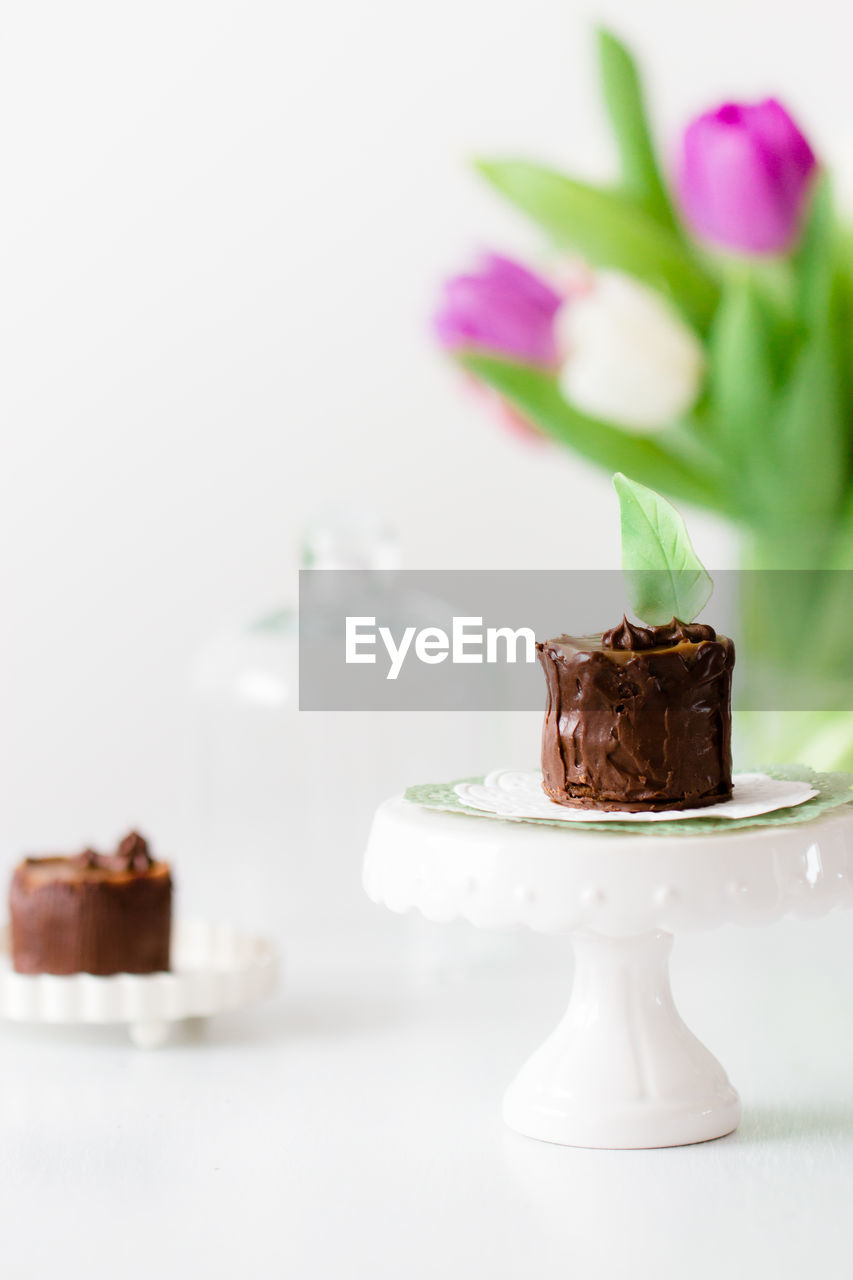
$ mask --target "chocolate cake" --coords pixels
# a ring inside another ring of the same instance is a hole
[[[676,619],[666,626],[643,628],[623,619],[621,624],[600,636],[582,637],[561,636],[536,646],[547,681],[547,701],[542,744],[543,788],[553,801],[568,806],[633,812],[704,807],[729,798],[732,793],[731,762],[731,686],[734,643],[705,624],[682,624]]]
[[[89,849],[74,857],[28,857],[17,866],[13,875],[10,892],[12,960],[19,973],[63,975],[82,972],[100,975],[123,973],[143,974],[169,969],[172,884],[169,864],[152,860],[146,840],[134,832],[123,839],[114,854],[103,855]]]

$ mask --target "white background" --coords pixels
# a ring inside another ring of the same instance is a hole
[[[0,781],[0,855],[70,840],[112,837],[131,817],[179,843],[185,671],[199,644],[226,621],[256,613],[292,593],[296,546],[305,521],[337,500],[363,502],[395,522],[411,566],[521,567],[619,563],[615,509],[606,479],[548,447],[524,448],[469,399],[430,341],[428,320],[440,278],[486,244],[536,256],[537,235],[469,174],[466,161],[478,151],[532,154],[596,176],[610,173],[611,153],[597,91],[590,27],[596,15],[615,24],[643,54],[662,140],[670,152],[684,118],[728,94],[781,93],[805,122],[819,148],[843,163],[849,116],[846,47],[836,5],[820,0],[808,12],[755,3],[603,3],[597,10],[555,0],[441,0],[419,7],[392,1],[301,3],[39,4],[6,6],[0,55],[2,209],[0,551]],[[730,549],[710,521],[693,521],[696,540],[709,563],[724,563]]]
[[[520,444],[470,399],[430,341],[428,321],[440,279],[487,245],[536,258],[537,236],[467,172],[473,153],[527,153],[602,178],[613,160],[596,87],[590,24],[604,18],[631,40],[646,65],[659,132],[670,152],[686,117],[726,97],[779,93],[846,179],[851,21],[832,0],[793,7],[747,0],[579,4],[564,0],[367,0],[50,3],[5,4],[0,47],[0,865],[27,852],[113,838],[134,821],[177,857],[193,825],[187,672],[199,647],[222,626],[292,597],[299,531],[320,511],[343,501],[377,509],[396,524],[411,567],[553,567],[619,564],[616,510],[606,479],[549,447]],[[63,1205],[57,1223],[68,1232],[112,1189],[107,1216],[140,1235],[140,1203],[174,1228],[174,1209],[197,1189],[218,1212],[191,1211],[178,1253],[184,1261],[209,1230],[211,1275],[244,1257],[226,1223],[239,1202],[262,1276],[263,1231],[308,1167],[313,1219],[296,1198],[295,1274],[332,1276],[430,1274],[443,1264],[441,1218],[448,1213],[471,1275],[490,1223],[502,1217],[489,1275],[530,1274],[526,1239],[545,1238],[536,1261],[593,1272],[594,1231],[572,1252],[563,1233],[567,1201],[595,1175],[602,1205],[615,1166],[623,1204],[632,1203],[630,1166],[547,1151],[547,1178],[531,1147],[493,1127],[500,1086],[559,1010],[563,980],[530,1008],[524,1043],[500,1039],[502,997],[491,989],[480,1024],[458,991],[443,1030],[440,994],[420,1020],[403,998],[389,1011],[369,986],[341,988],[333,949],[295,990],[296,1017],[252,1021],[251,1058],[243,1057],[235,1018],[207,1053],[188,1048],[144,1071],[116,1037],[100,1058],[86,1038],[59,1039],[19,1032],[4,1036],[5,1196]],[[795,1033],[784,1040],[788,1060],[754,1043],[739,1064],[753,1115],[741,1146],[703,1166],[662,1157],[630,1221],[649,1222],[655,1196],[674,1194],[716,1265],[691,1274],[718,1274],[723,1246],[680,1181],[686,1167],[701,1201],[735,1223],[755,1265],[764,1243],[743,1205],[756,1183],[777,1241],[776,1274],[803,1274],[809,1243],[795,1221],[802,1167],[837,1169],[849,1068],[818,1045],[842,1010],[820,1006],[806,1029],[812,1075],[803,1080]],[[408,1089],[372,1095],[369,1114],[346,1105],[346,1081],[380,1079],[387,1051],[443,1083],[437,1111],[414,1110]],[[382,1196],[393,1196],[402,1167],[408,1192],[401,1230],[432,1241],[424,1271],[383,1248]],[[474,1131],[466,1131],[465,1091],[478,1093],[481,1060],[466,1040],[466,1066],[453,1075],[460,1036],[476,1025],[500,1061],[485,1083]],[[731,1054],[757,1023],[746,1015],[726,1034],[709,983],[692,1010]],[[816,1181],[827,1276],[843,1210],[834,1177]],[[708,518],[691,519],[697,549],[710,566],[732,563],[732,538]],[[806,982],[784,988],[807,1007],[825,966],[850,961],[841,930]],[[685,1275],[690,1233],[672,1239],[657,1223],[661,1265]],[[323,1205],[343,1203],[360,1186],[336,1254]],[[741,970],[765,956],[760,939],[718,971],[736,993]],[[457,1177],[485,1186],[470,1215],[441,1179]],[[479,1147],[456,1167],[447,1116]],[[718,972],[715,939],[693,951],[695,975]],[[359,849],[341,847],[328,861],[354,877]],[[616,1239],[610,1261],[625,1276],[630,1241]],[[778,989],[769,969],[755,978],[755,1001]],[[23,1212],[21,1242],[36,1238],[41,1217]],[[24,1075],[41,1091],[16,1105]],[[570,1244],[594,1210],[588,1193]],[[332,1120],[311,1121],[330,1099]],[[157,1264],[148,1237],[145,1273]],[[823,1089],[826,1111],[808,1110]]]

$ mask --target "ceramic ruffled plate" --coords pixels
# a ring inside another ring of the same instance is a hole
[[[408,788],[405,799],[420,806],[493,820],[536,823],[573,829],[620,831],[650,834],[649,823],[654,823],[654,833],[712,833],[759,825],[807,822],[832,808],[853,802],[853,775],[842,773],[818,773],[804,766],[770,766],[756,773],[736,775],[734,797],[729,801],[699,810],[662,813],[624,814],[617,812],[574,810],[553,803],[541,791],[541,773],[497,770],[484,777],[467,778],[441,784],[426,784]]]
[[[18,974],[11,967],[8,926],[0,932],[0,1017],[19,1022],[66,1024],[127,1024],[132,1041],[140,1047],[155,1047],[166,1041],[171,1022],[207,1016],[244,1007],[272,993],[276,982],[276,963],[273,947],[268,941],[226,926],[193,921],[176,924],[172,941],[173,968],[168,972],[142,975],[120,974],[104,977],[83,973],[66,976]]]

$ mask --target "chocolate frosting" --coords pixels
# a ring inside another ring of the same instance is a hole
[[[112,870],[142,872],[148,870],[153,865],[147,841],[135,831],[128,834],[119,844],[115,854],[100,859],[100,865]]]
[[[73,857],[27,858],[15,869],[9,895],[13,965],[18,972],[68,974],[82,971],[100,975],[155,972],[169,969],[172,885],[169,864],[152,860],[146,840],[135,831],[122,840],[113,854],[100,854],[89,847]]]
[[[153,863],[147,840],[134,830],[121,840],[115,852],[110,854],[100,854],[92,848],[88,848],[79,854],[68,859],[69,863],[82,870],[95,870],[99,869],[126,873],[147,871]]]
[[[731,680],[735,646],[705,624],[683,624],[674,619],[668,627],[640,628],[624,619],[622,625],[599,637],[561,637],[536,646],[546,678],[548,695],[542,743],[543,788],[552,799],[569,806],[631,811],[672,809],[710,805],[731,796]]]
[[[703,641],[712,641],[716,639],[716,631],[710,625],[697,623],[684,623],[674,617],[669,624],[651,627],[644,627],[631,623],[624,614],[621,623],[603,634],[601,638],[603,648],[639,651],[666,647],[686,642],[697,643]]]

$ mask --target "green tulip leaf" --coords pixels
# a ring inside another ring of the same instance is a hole
[[[795,276],[795,302],[797,314],[802,323],[810,329],[823,327],[832,309],[836,268],[836,229],[831,188],[828,176],[824,173],[819,176],[812,191],[808,216],[800,243],[793,260]]]
[[[692,325],[703,333],[708,327],[718,299],[718,287],[679,237],[649,214],[635,199],[581,183],[554,171],[527,161],[478,161],[478,170],[506,197],[541,226],[558,245],[577,251],[593,265],[614,267],[643,280],[668,295]]]
[[[545,434],[611,473],[624,468],[676,497],[726,514],[730,511],[724,491],[716,482],[711,466],[697,467],[654,439],[587,417],[565,402],[553,375],[540,369],[508,361],[483,353],[468,351],[458,357],[463,367],[494,389]]]
[[[618,473],[612,478],[620,503],[623,569],[631,608],[638,618],[651,625],[662,625],[674,618],[686,623],[692,622],[709,600],[713,587],[712,580],[696,555],[682,517],[670,503],[653,490]]]
[[[803,235],[793,260],[796,315],[805,336],[793,360],[790,375],[780,397],[775,423],[778,463],[782,475],[795,478],[795,489],[788,495],[786,505],[798,516],[832,520],[844,502],[847,487],[851,429],[850,402],[853,397],[850,369],[850,337],[851,299],[844,271],[842,243],[834,213],[830,180],[824,172],[816,181]]]
[[[647,119],[639,75],[630,51],[610,32],[601,28],[598,33],[599,60],[605,101],[616,138],[624,187],[648,213],[669,230],[677,231],[678,225],[660,171]]]
[[[844,496],[849,448],[848,427],[845,419],[834,334],[827,324],[814,332],[798,354],[789,379],[782,391],[773,425],[775,449],[774,465],[778,470],[778,487],[783,496],[786,511],[791,520],[830,521],[837,516]]]
[[[778,501],[778,492],[772,470],[767,463],[775,445],[771,429],[776,397],[775,374],[772,358],[772,334],[769,316],[752,279],[747,275],[737,275],[727,280],[709,335],[709,388],[713,441],[727,468],[740,510],[773,511]]]

